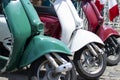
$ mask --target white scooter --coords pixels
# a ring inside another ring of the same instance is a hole
[[[88,80],[89,79],[95,79],[101,76],[105,70],[106,66],[106,64],[104,52],[104,44],[102,40],[95,34],[93,33],[82,29],[83,25],[83,21],[79,16],[71,0],[56,0],[53,2],[54,1],[50,1],[53,5],[56,13],[60,22],[62,31],[61,34],[61,38],[60,36],[61,41],[63,41],[70,49],[73,54],[74,52],[74,62],[76,69],[81,76]]]
[[[60,33],[61,33],[59,39],[65,43],[70,49],[74,56],[73,60],[77,71],[78,71],[79,75],[80,75],[84,78],[88,80],[89,79],[95,79],[101,76],[105,70],[106,66],[106,62],[104,52],[104,44],[102,40],[95,34],[93,33],[82,29],[83,25],[83,23],[82,19],[78,16],[77,11],[76,11],[74,6],[71,1],[72,0],[51,0],[52,7],[40,7],[36,8],[38,14],[41,13],[43,14],[44,12],[48,14],[48,13],[55,16],[55,17],[57,16],[61,26],[61,32],[57,32]],[[56,26],[55,28],[50,28],[51,32],[54,32],[56,30]],[[45,26],[47,32],[48,29],[49,31],[49,27]],[[45,25],[47,25],[46,23]],[[50,34],[49,36],[51,36]]]

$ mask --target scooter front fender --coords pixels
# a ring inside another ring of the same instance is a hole
[[[25,50],[25,51],[21,59],[20,66],[21,67],[23,67],[31,63],[42,56],[46,54],[54,52],[63,53],[67,55],[72,55],[69,49],[70,48],[68,48],[60,41],[54,38],[49,37],[40,35],[36,36],[31,40],[29,44]]]
[[[102,45],[104,45],[103,41],[95,34],[89,31],[83,30],[84,29],[79,29],[76,33],[76,35],[74,37],[72,42],[71,43],[70,48],[73,53],[78,50],[85,46],[86,45],[93,42],[100,43]]]
[[[120,36],[118,32],[114,29],[111,27],[106,25],[102,25],[102,27],[101,25],[98,31],[97,30],[97,34],[103,41],[103,42],[111,36],[113,35],[118,36]]]

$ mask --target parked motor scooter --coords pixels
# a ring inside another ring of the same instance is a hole
[[[51,2],[53,6],[49,7],[44,6],[38,7],[35,6],[36,9],[40,17],[40,20],[44,23],[45,27],[45,35],[51,36],[59,39],[65,43],[70,49],[73,54],[74,54],[74,58],[73,59],[76,69],[80,75],[81,76],[86,79],[95,79],[101,76],[105,70],[106,66],[106,62],[104,53],[102,49],[104,49],[104,44],[100,38],[98,36],[91,32],[81,29],[83,27],[82,23],[83,23],[81,18],[78,16],[77,11],[76,11],[74,6],[71,1],[72,0],[56,0],[53,2],[52,0]]]
[[[105,44],[105,53],[107,53],[107,57],[106,61],[107,59],[107,64],[112,66],[118,64],[120,60],[120,41],[118,39],[120,38],[120,34],[114,29],[110,26],[109,25],[105,25],[103,24],[104,20],[97,8],[93,0],[81,0],[81,7],[83,11],[83,12],[85,15],[88,22],[88,31],[90,31],[98,35],[102,40]]]
[[[74,80],[76,77],[75,71],[73,67],[72,63],[68,57],[68,55],[72,55],[70,51],[65,45],[65,44],[58,40],[57,39],[46,36],[43,35],[44,28],[43,24],[40,20],[33,6],[29,0],[0,0],[0,9],[3,9],[1,10],[0,19],[0,72],[2,73],[9,72],[23,68],[29,65],[30,66],[30,70],[29,68],[31,74],[30,79],[36,78],[38,80]]]

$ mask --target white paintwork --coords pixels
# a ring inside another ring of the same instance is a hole
[[[11,36],[7,23],[4,15],[0,15],[0,42],[4,42],[2,41],[6,38],[11,37]]]
[[[61,40],[66,44],[68,45],[69,43],[69,41],[73,32],[76,28],[76,25],[81,25],[79,24],[83,25],[81,24],[82,22],[81,21],[83,20],[78,17],[76,20],[74,16],[73,17],[73,12],[72,14],[69,6],[66,1],[68,0],[56,0],[53,5],[54,5],[54,7],[60,21],[62,28]]]
[[[104,45],[103,41],[95,34],[89,31],[81,29],[79,29],[76,33],[76,34],[73,39],[70,46],[69,45],[71,52],[74,52],[80,49],[89,43],[94,42],[99,43],[103,45]]]
[[[84,27],[83,24],[83,20],[79,17],[75,8],[71,1],[72,0],[55,0],[55,2],[53,4],[54,7],[58,17],[61,24],[62,30],[61,39],[71,50],[71,52],[74,52],[80,49],[86,45],[87,44],[92,42],[96,42],[99,43],[104,44],[100,38],[95,34],[91,32],[80,29],[80,28]],[[73,36],[73,32],[76,30],[77,30],[74,34]],[[76,27],[77,26],[79,27]]]
[[[68,6],[65,1],[66,0],[56,0],[54,4],[54,7],[60,22],[62,28],[61,39],[64,43],[68,45],[69,43],[69,41],[73,31],[75,30],[75,25],[76,27],[75,22],[70,11]]]
[[[12,49],[12,45],[11,45],[7,43],[12,43],[13,40],[12,39],[11,34],[9,29],[4,15],[0,15],[0,42],[2,42],[5,48],[9,50],[11,53]]]

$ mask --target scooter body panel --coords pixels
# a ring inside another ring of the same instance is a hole
[[[63,43],[56,39],[50,37],[38,35],[39,36],[35,36],[31,41],[27,47],[25,51],[21,60],[20,67],[22,67],[27,65],[31,63],[35,60],[46,54],[54,52],[59,53],[63,53],[67,55],[72,55],[70,51],[66,46],[66,45],[63,44]]]
[[[74,52],[80,49],[89,43],[93,42],[97,42],[103,44],[102,40],[96,35],[94,33],[80,29],[79,28],[83,27],[82,23],[83,23],[81,18],[78,16],[77,12],[74,7],[75,6],[71,4],[73,3],[69,0],[56,0],[53,5],[54,5],[54,7],[60,21],[62,29],[62,33],[61,40],[70,48],[72,52]],[[79,25],[78,29],[77,26],[77,25]],[[73,32],[76,31],[75,33]]]
[[[80,49],[86,45],[93,42],[97,43],[101,43],[99,44],[104,45],[103,41],[95,34],[89,31],[83,30],[84,29],[79,29],[76,33],[76,34],[73,39],[70,46],[71,51],[74,52]]]
[[[74,15],[73,14],[71,9],[70,8],[71,4],[70,6],[68,2],[70,1],[68,0],[56,0],[53,5],[54,7],[60,22],[62,29],[61,37],[61,41],[62,41],[67,45],[68,45],[71,38],[71,36],[73,32],[76,28],[76,20]],[[79,18],[79,15],[77,19],[80,19],[78,20],[81,24],[82,22],[81,23],[82,19]]]
[[[11,0],[2,0],[3,4],[3,7],[5,15],[7,19],[7,21],[10,31],[12,34],[13,35],[13,39],[12,39],[13,41],[12,46],[13,44],[13,48],[9,55],[9,59],[6,65],[2,70],[3,72],[6,71],[10,71],[18,67],[19,62],[21,58],[23,50],[24,50],[24,46],[27,39],[31,34],[31,30],[29,21],[26,15],[26,12],[25,12],[23,7],[20,1],[20,0],[13,1]]]
[[[21,2],[23,6],[27,16],[31,25],[31,35],[35,35],[40,33],[41,34],[45,33],[44,32],[44,26],[42,22],[41,22],[37,13],[33,6],[33,4],[31,4],[30,0],[21,0]]]
[[[115,30],[111,27],[106,25],[102,25],[102,27],[101,25],[96,34],[103,40],[103,42],[109,38],[109,37],[113,35],[116,36],[120,36],[120,34]]]

